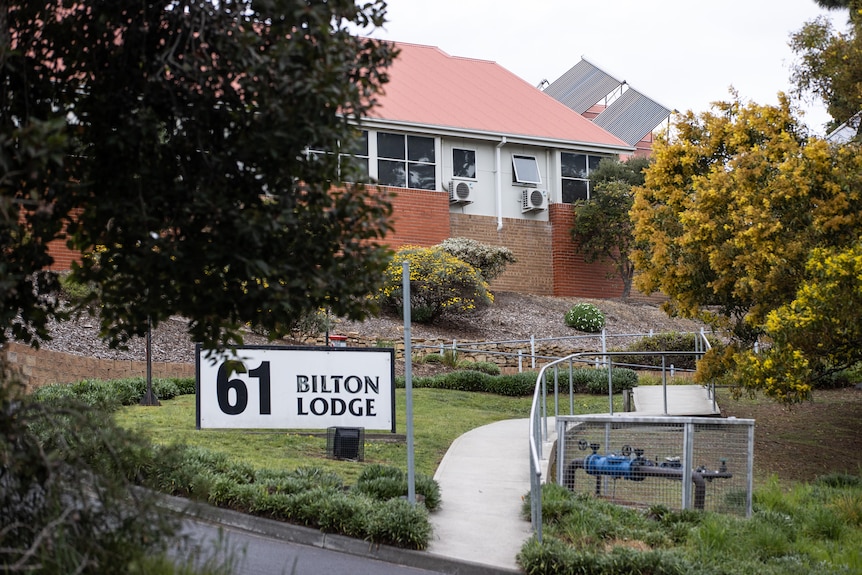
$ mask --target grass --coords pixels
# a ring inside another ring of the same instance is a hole
[[[126,406],[116,412],[115,418],[121,426],[144,433],[158,444],[182,444],[207,448],[248,464],[257,469],[289,470],[311,465],[339,474],[347,484],[353,484],[365,466],[376,463],[406,468],[407,456],[404,442],[391,439],[373,440],[366,439],[364,463],[327,459],[325,430],[196,430],[195,425],[195,396],[185,395],[163,402],[161,407]],[[432,476],[452,442],[467,431],[500,420],[528,417],[532,397],[507,397],[491,394],[435,389],[413,389],[414,417],[414,452],[416,471]],[[608,407],[606,396],[578,395],[574,409],[580,413],[605,413]],[[405,390],[396,389],[396,422],[398,435],[405,432],[406,410]],[[553,414],[552,398],[549,398],[549,413]]]
[[[660,506],[642,510],[621,507],[593,497],[571,493],[557,485],[546,485],[543,490],[544,537],[541,546],[533,539],[525,545],[518,559],[527,574],[564,573],[653,573],[680,574],[685,573],[757,575],[813,575],[823,573],[862,573],[862,478],[833,473],[808,484],[797,484],[789,490],[775,478],[755,491],[754,514],[750,519],[708,512],[672,511]]]

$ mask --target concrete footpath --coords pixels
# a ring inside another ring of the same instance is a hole
[[[670,416],[704,416],[708,417],[721,415],[720,408],[704,386],[696,385],[667,385],[666,392],[660,384],[651,386],[638,386],[633,389],[634,415],[641,416],[665,415]]]
[[[516,419],[496,422],[471,430],[454,441],[444,457],[434,477],[441,489],[441,508],[429,516],[435,533],[427,551],[432,554],[500,569],[518,572],[516,557],[522,546],[532,535],[530,521],[522,517],[521,510],[530,489],[529,454],[529,419]]]

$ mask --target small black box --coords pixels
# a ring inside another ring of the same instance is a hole
[[[327,453],[329,457],[337,459],[363,461],[364,459],[364,428],[352,427],[329,427],[327,434]]]

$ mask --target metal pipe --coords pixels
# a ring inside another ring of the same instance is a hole
[[[732,473],[724,471],[694,470],[690,474],[692,483],[694,487],[694,508],[700,510],[705,509],[706,484],[708,480],[733,477]],[[632,480],[637,480],[649,477],[679,480],[685,475],[682,468],[643,465],[634,467],[628,476],[617,475],[613,478],[622,478]],[[575,481],[575,470],[580,469],[586,469],[586,463],[584,459],[575,459],[567,466],[563,479],[563,485],[569,489],[574,491]],[[601,495],[600,484],[597,479],[596,495]],[[595,477],[610,476],[614,475],[597,473]]]
[[[501,153],[501,148],[507,143],[507,139],[504,135],[500,142],[496,145],[495,152],[495,191],[497,203],[496,209],[497,211],[497,232],[501,231],[503,227],[502,202],[502,176]]]

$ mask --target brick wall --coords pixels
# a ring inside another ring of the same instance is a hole
[[[37,350],[25,345],[14,343],[8,343],[1,349],[9,369],[20,377],[29,391],[47,384],[60,383],[71,383],[85,379],[114,379],[146,376],[146,361],[108,360],[62,353],[48,350]],[[152,362],[152,376],[156,378],[167,377],[195,377],[195,364],[160,362]]]
[[[450,236],[449,201],[448,194],[437,191],[390,188],[383,188],[392,194],[393,211],[392,222],[394,230],[388,234],[385,241],[391,248],[396,249],[405,245],[414,245],[426,247],[438,244]]]
[[[69,249],[66,245],[65,240],[54,240],[48,243],[48,252],[54,260],[54,263],[48,268],[53,271],[67,271],[71,269],[72,262],[80,261],[80,253]]]
[[[553,287],[553,271],[551,267],[551,244],[552,232],[550,224],[544,221],[504,218],[502,229],[498,231],[496,217],[459,214],[452,213],[450,217],[451,225],[451,237],[466,237],[485,244],[507,247],[512,250],[517,262],[509,265],[504,273],[491,284],[492,290],[551,295]]]
[[[76,261],[80,261],[80,252],[70,250],[66,245],[66,238],[58,239],[48,242],[47,247],[48,254],[53,258],[54,262],[48,269],[55,271],[67,271],[71,269],[72,262]],[[25,224],[25,214],[22,212],[19,216],[19,223]],[[80,210],[74,210],[71,214],[71,219],[80,214]],[[63,234],[67,232],[68,219],[64,224]]]
[[[436,191],[380,187],[382,192],[391,194],[393,209],[392,221],[394,229],[384,240],[393,250],[405,245],[432,246],[450,237],[467,237],[486,244],[509,247],[515,255],[517,263],[510,265],[502,276],[493,282],[492,289],[498,291],[510,291],[562,297],[608,298],[619,297],[623,291],[620,279],[607,279],[613,268],[606,264],[587,264],[576,250],[570,234],[574,216],[570,204],[550,204],[549,209],[549,222],[504,217],[502,230],[498,231],[496,217],[450,213],[448,194]],[[52,270],[67,270],[80,255],[67,249],[62,239],[49,243],[50,253],[55,259]],[[632,299],[654,299],[633,291]]]
[[[553,248],[552,258],[554,275],[553,280],[553,295],[561,297],[608,298],[619,297],[622,293],[622,282],[619,278],[608,279],[608,275],[614,273],[612,265],[598,263],[586,264],[582,255],[577,252],[575,244],[570,232],[574,222],[574,214],[571,204],[551,204],[549,217],[553,228]]]

